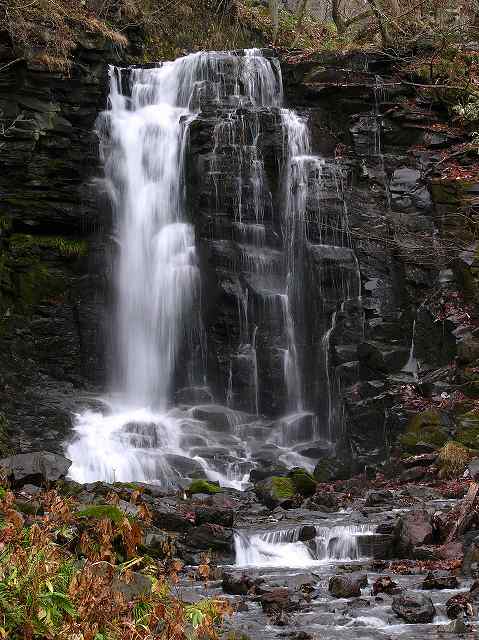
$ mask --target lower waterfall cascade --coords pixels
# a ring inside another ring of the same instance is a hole
[[[360,542],[361,537],[372,535],[375,528],[368,525],[339,525],[328,527],[314,525],[314,536],[306,541],[300,539],[304,526],[303,526],[280,530],[273,530],[263,533],[256,533],[249,535],[244,532],[237,532],[235,537],[236,566],[290,567],[294,568],[309,567],[335,561],[354,561],[359,560],[363,557]]]
[[[342,169],[314,154],[306,116],[284,107],[280,63],[267,51],[253,49],[235,52],[199,52],[152,68],[110,68],[109,109],[99,116],[97,125],[105,174],[104,185],[114,213],[115,259],[111,393],[96,407],[75,416],[75,437],[66,450],[73,463],[70,476],[77,481],[139,481],[167,485],[182,477],[205,477],[230,487],[243,488],[251,470],[269,455],[279,464],[300,466],[312,470],[321,452],[331,450],[342,432],[338,381],[331,360],[332,338],[338,316],[357,315],[361,305],[361,282],[358,263],[351,246],[348,213],[342,194],[345,179]],[[229,302],[230,317],[212,319],[211,309],[219,295]],[[217,352],[215,344],[217,332],[229,334],[227,347]],[[208,262],[212,255],[219,266],[212,274]]]

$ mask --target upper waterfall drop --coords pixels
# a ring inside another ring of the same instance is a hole
[[[309,227],[313,218],[322,226],[318,185],[324,160],[312,154],[307,118],[283,106],[282,76],[278,61],[258,48],[239,52],[200,52],[151,68],[110,68],[109,109],[99,116],[98,124],[106,187],[114,214],[116,247],[111,394],[103,412],[88,411],[76,417],[76,439],[68,446],[74,480],[113,480],[169,483],[179,476],[204,476],[240,488],[264,451],[278,450],[278,460],[311,468],[315,465],[303,454],[322,446],[317,417],[319,400],[310,396],[316,378],[308,370],[313,352],[307,347],[312,338],[306,310],[311,246],[323,260],[325,253]],[[229,316],[220,316],[222,341],[226,334],[229,348],[217,352],[216,319],[211,320],[211,309],[222,294],[229,300]],[[218,266],[211,278],[213,255]],[[338,287],[339,297],[348,288]],[[192,183],[197,191],[192,201]]]
[[[183,198],[181,185],[184,139],[186,127],[182,119],[191,116],[187,105],[182,105],[184,90],[180,79],[184,73],[184,64],[172,64],[151,70],[135,69],[130,71],[131,99],[121,95],[122,70],[111,69],[110,110],[105,117],[109,123],[108,151],[103,140],[106,177],[116,212],[120,252],[117,271],[118,300],[116,313],[117,343],[115,358],[119,373],[119,387],[127,403],[133,406],[155,406],[165,410],[169,402],[179,340],[188,329],[193,304],[198,296],[199,274],[196,263],[194,229],[184,221]]]

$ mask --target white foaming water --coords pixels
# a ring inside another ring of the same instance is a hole
[[[272,531],[264,533],[248,535],[244,532],[235,533],[236,566],[285,567],[309,567],[336,561],[352,561],[361,559],[358,540],[359,536],[372,535],[375,529],[368,525],[357,525],[341,526],[337,525],[330,528],[315,526],[315,537],[307,542],[298,541],[303,527],[297,527],[285,530]]]

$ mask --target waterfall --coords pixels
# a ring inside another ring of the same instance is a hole
[[[172,483],[179,477],[203,475],[231,486],[241,487],[255,463],[250,450],[258,449],[258,437],[283,449],[281,459],[311,468],[315,465],[293,447],[318,440],[318,401],[332,414],[333,396],[330,375],[329,332],[322,341],[326,388],[311,392],[320,379],[312,365],[309,295],[311,252],[336,266],[333,248],[342,250],[348,239],[347,215],[343,211],[333,237],[322,230],[324,222],[320,206],[325,161],[312,153],[307,118],[283,106],[282,76],[278,61],[259,49],[236,52],[199,52],[148,69],[111,67],[108,109],[99,116],[97,129],[104,168],[104,183],[113,208],[115,245],[112,375],[109,395],[102,399],[103,409],[88,410],[74,417],[75,439],[68,445],[67,454],[73,461],[71,476],[81,482],[97,480]],[[221,345],[205,320],[205,308],[213,305],[220,290],[227,293],[229,306],[220,329]],[[352,252],[341,253],[335,308],[351,296],[348,272]],[[208,251],[218,280],[212,288],[203,268],[204,227],[209,224]],[[191,203],[189,176],[194,164],[199,189]],[[199,152],[191,141],[197,128],[203,126]],[[273,416],[277,428],[269,430]]]
[[[328,527],[313,525],[306,527],[315,533],[306,541],[301,541],[300,537],[305,529],[304,525],[293,528],[249,535],[243,531],[235,534],[236,566],[307,567],[337,561],[352,561],[361,559],[361,537],[374,535],[374,528],[369,525],[340,525]]]

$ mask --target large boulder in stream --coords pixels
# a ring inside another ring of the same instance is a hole
[[[193,528],[185,534],[185,543],[190,547],[197,549],[206,550],[210,549],[216,551],[229,552],[233,550],[233,534],[232,530],[217,524],[203,524]]]
[[[433,531],[430,514],[424,509],[417,509],[409,512],[401,516],[398,521],[396,528],[396,544],[398,553],[403,556],[408,556],[414,547],[419,546],[427,545],[432,542],[433,535]]]
[[[361,588],[366,587],[368,583],[367,574],[350,574],[348,575],[336,575],[331,577],[329,581],[329,590],[336,598],[344,598],[357,597],[361,595]]]
[[[407,591],[393,598],[392,608],[395,613],[406,622],[410,624],[423,624],[432,622],[435,614],[435,607],[430,597],[423,594]]]
[[[0,468],[4,469],[9,479],[16,488],[27,484],[45,485],[59,480],[65,477],[71,465],[71,461],[60,455],[45,451],[39,451],[30,453],[20,454],[0,459]]]
[[[425,578],[422,584],[422,589],[426,590],[430,590],[455,589],[459,587],[459,583],[457,577],[453,574],[446,571],[435,571],[433,572],[429,572]]]

